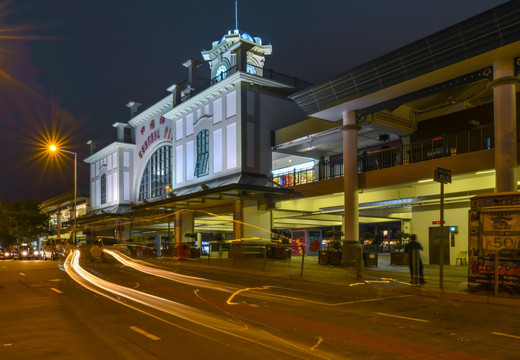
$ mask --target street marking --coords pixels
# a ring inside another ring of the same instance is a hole
[[[55,288],[50,288],[51,290],[56,292],[57,293],[62,294],[62,291],[59,290]]]
[[[315,350],[321,343],[323,340],[321,336],[318,336],[318,340],[316,344],[311,348],[311,350]]]
[[[390,297],[374,298],[344,302],[336,303],[326,303],[318,301],[304,299],[296,297],[282,295],[272,294],[270,295],[272,298],[289,299],[287,300],[297,301],[325,306],[330,306],[332,307],[346,305],[359,303],[372,302],[384,300],[395,299],[414,296],[415,295],[402,295]],[[234,297],[241,293],[246,291],[265,290],[272,288],[272,287],[267,285],[262,287],[252,288],[246,288],[238,290],[231,295],[226,302],[229,305],[239,305],[239,303],[233,302]]]
[[[263,290],[271,288],[270,286],[262,286],[264,287],[248,288],[238,290],[231,295],[226,302],[229,305],[239,305],[239,303],[232,302],[233,298],[240,293],[245,291],[254,290]]]
[[[407,317],[397,315],[382,313],[376,312],[376,314],[384,316],[392,317],[409,320],[421,322],[428,322],[430,321],[422,319]]]
[[[508,337],[516,339],[520,339],[520,336],[518,336],[502,333],[496,332],[492,332],[492,334],[501,336]]]
[[[18,273],[23,276],[27,276],[26,275],[25,273],[20,273],[22,272]]]
[[[151,339],[152,340],[161,340],[160,338],[139,328],[135,326],[130,326],[130,330],[131,329],[136,332],[141,334]]]

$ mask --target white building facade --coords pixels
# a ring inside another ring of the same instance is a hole
[[[156,201],[170,201],[174,198],[194,196],[198,193],[215,189],[221,184],[233,184],[252,185],[243,175],[252,176],[263,184],[269,183],[272,168],[271,147],[273,130],[301,121],[305,116],[302,110],[286,96],[296,89],[290,84],[273,80],[273,71],[267,78],[263,67],[266,55],[271,54],[271,45],[262,45],[262,40],[236,30],[230,32],[219,41],[214,42],[211,50],[201,52],[210,69],[211,77],[204,84],[197,74],[198,60],[188,60],[183,65],[188,68],[189,79],[187,84],[174,84],[168,90],[171,94],[131,118],[127,124],[116,122],[117,140],[84,160],[90,164],[91,207],[93,214],[123,214]],[[269,232],[271,228],[270,212],[259,216],[257,198],[238,196],[232,206],[234,216],[241,221],[248,220]],[[186,212],[175,219],[178,235],[193,231],[193,215]],[[242,228],[233,230],[236,239],[253,233]],[[138,104],[129,102],[128,106],[134,110]],[[266,187],[276,188],[272,183]]]

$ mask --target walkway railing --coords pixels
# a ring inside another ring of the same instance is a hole
[[[370,151],[362,151],[358,156],[358,169],[359,173],[408,164],[447,156],[494,148],[494,130],[492,124],[467,131],[439,136],[431,139]],[[285,187],[289,187],[343,176],[343,159],[334,161],[320,162],[312,168],[278,174],[272,180]]]

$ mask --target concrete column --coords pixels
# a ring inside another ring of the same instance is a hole
[[[259,210],[258,205],[258,200],[245,197],[243,197],[239,200],[235,200],[234,205],[233,219],[234,221],[233,229],[234,233],[233,237],[237,240],[241,239],[250,240],[248,239],[263,240],[270,240],[271,236],[271,210]]]
[[[513,59],[496,60],[493,64],[493,76],[494,80],[488,86],[493,89],[494,103],[495,162],[496,178],[496,193],[517,191],[517,186],[515,172],[517,161],[516,91],[516,85],[519,81],[519,77],[514,76],[514,63]]]
[[[353,110],[343,112],[343,151],[344,173],[344,193],[345,225],[344,223],[345,240],[354,240],[359,241],[358,206],[358,174],[357,170],[358,164],[358,144],[357,139],[359,127],[356,123],[356,112]]]
[[[57,215],[56,213],[57,218],[56,229],[57,237],[59,237],[61,236],[62,218],[61,210],[58,210]]]
[[[342,265],[354,265],[356,258],[356,248],[359,244],[358,193],[358,143],[357,139],[359,127],[356,121],[356,110],[343,111],[343,151],[344,173],[344,227],[345,241],[343,245]]]
[[[181,211],[176,213],[175,214],[175,222],[174,227],[175,243],[187,242],[183,240],[186,233],[194,233],[194,213],[190,211]]]
[[[202,249],[202,233],[198,232],[200,233],[196,233],[197,237],[197,248]]]

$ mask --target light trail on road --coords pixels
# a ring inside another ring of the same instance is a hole
[[[296,358],[307,359],[313,358],[322,359],[341,359],[337,355],[320,352],[309,346],[301,345],[276,336],[265,331],[252,328],[241,322],[233,321],[187,305],[122,286],[102,279],[92,274],[80,266],[79,262],[80,256],[80,250],[74,250],[67,257],[64,264],[65,271],[77,283],[95,293],[158,319],[162,320],[158,317],[150,314],[121,300],[123,298],[168,314],[200,326],[253,343]],[[163,322],[186,329],[185,327],[163,320]],[[181,275],[184,278],[198,279]],[[193,328],[188,331],[194,332]],[[110,254],[118,256],[120,254]]]
[[[234,297],[242,296],[259,301],[274,301],[290,305],[299,302],[314,304],[319,306],[334,307],[355,303],[376,301],[414,296],[412,295],[401,295],[382,298],[376,298],[345,302],[340,302],[332,303],[307,299],[301,297],[284,295],[268,292],[270,290],[279,289],[290,292],[302,292],[295,289],[267,285],[259,287],[249,288],[241,288],[217,281],[196,277],[184,275],[150,266],[145,262],[133,259],[119,252],[111,250],[104,249],[104,251],[122,264],[133,269],[147,274],[156,276],[184,284],[213,290],[226,292],[231,294],[226,303],[229,305],[238,305],[238,303],[233,301]]]
[[[189,285],[200,288],[205,288],[232,293],[237,292],[237,288],[224,283],[203,278],[184,275],[161,269],[147,265],[147,263],[133,259],[117,251],[105,249],[102,251],[104,251],[122,264],[133,269],[147,274],[152,275],[173,281],[187,285]]]

